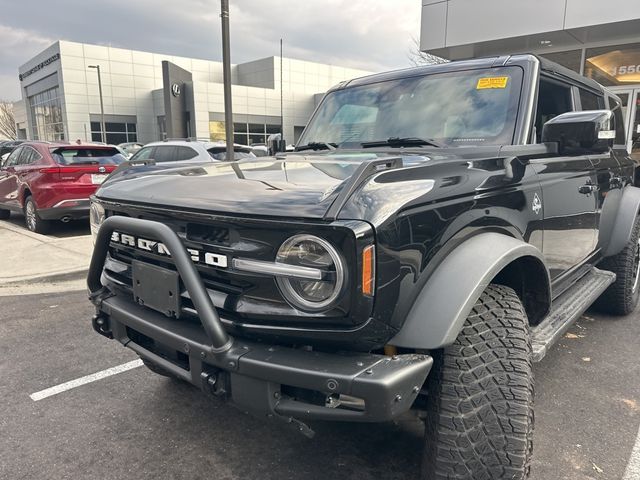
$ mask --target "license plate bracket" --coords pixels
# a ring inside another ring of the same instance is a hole
[[[140,304],[162,313],[169,317],[180,318],[180,282],[178,273],[174,271],[141,262],[134,260],[132,263],[132,277],[134,300]]]
[[[91,174],[91,179],[92,183],[97,185],[102,184],[107,177],[109,175],[105,174]]]

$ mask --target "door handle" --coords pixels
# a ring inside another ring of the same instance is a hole
[[[587,182],[586,184],[579,187],[578,189],[579,193],[588,195],[598,190],[598,186],[590,182]]]

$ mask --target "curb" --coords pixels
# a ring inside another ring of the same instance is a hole
[[[0,288],[5,287],[13,287],[25,284],[56,283],[81,279],[86,278],[88,271],[88,267],[84,267],[66,272],[41,275],[36,275],[6,279],[0,279]]]

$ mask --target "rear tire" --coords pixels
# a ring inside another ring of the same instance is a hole
[[[170,378],[177,379],[177,377],[167,370],[159,366],[151,361],[141,357],[143,363],[148,369],[157,374],[166,377]]]
[[[46,234],[51,230],[51,222],[41,219],[38,213],[36,204],[32,197],[28,196],[25,201],[24,208],[25,224],[27,229],[35,233]]]
[[[533,406],[534,390],[528,321],[520,300],[512,289],[505,286],[490,284],[473,307],[456,341],[435,355],[433,368],[427,382],[428,397],[422,475],[423,480],[449,479],[468,480],[523,479],[528,478],[531,460],[534,419]]]
[[[10,219],[10,211],[8,210],[0,209],[0,220]]]
[[[640,221],[636,219],[629,242],[621,252],[614,256],[605,258],[597,267],[614,272],[617,277],[615,282],[606,289],[593,305],[601,312],[617,315],[627,315],[635,310],[640,296]]]

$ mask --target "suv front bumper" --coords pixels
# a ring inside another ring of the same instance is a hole
[[[415,400],[434,362],[430,356],[421,354],[407,354],[391,356],[362,353],[326,353],[265,344],[228,337],[195,268],[176,234],[164,224],[126,217],[110,217],[103,223],[97,237],[88,279],[91,298],[96,307],[93,325],[98,333],[117,340],[140,355],[176,376],[208,392],[223,396],[242,409],[265,415],[286,418],[317,419],[377,422],[389,420],[407,411]],[[173,319],[133,302],[131,298],[115,295],[101,284],[101,275],[112,231],[117,230],[162,241],[168,248],[182,280],[198,312],[202,326]],[[343,409],[342,397],[357,400],[358,408],[351,403]]]

